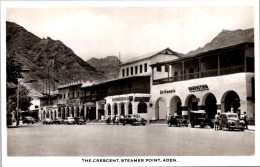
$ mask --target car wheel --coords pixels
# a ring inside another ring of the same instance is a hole
[[[186,127],[188,127],[188,124],[186,124]]]
[[[169,127],[171,127],[171,123],[169,121],[168,126]]]
[[[212,130],[214,127],[214,125],[209,126],[211,127]]]
[[[141,124],[144,126],[147,124],[145,123]]]
[[[191,124],[191,127],[194,128],[194,124]]]
[[[244,128],[239,129],[242,131],[244,131]]]
[[[201,128],[204,128],[204,125],[200,125]]]
[[[132,126],[135,126],[135,123],[133,121]]]

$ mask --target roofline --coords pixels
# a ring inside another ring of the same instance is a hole
[[[87,86],[81,87],[81,89],[84,89],[90,87],[97,86],[112,82],[120,80],[122,80],[134,78],[149,77],[151,77],[151,75],[141,75],[137,76],[133,76],[121,78],[116,79],[112,80],[110,80],[102,82]]]
[[[176,56],[180,58],[181,58],[180,53],[178,53],[172,50],[168,47],[168,48],[162,50],[158,52],[157,52],[154,54],[148,57],[143,58],[136,60],[124,63],[121,63],[121,66],[124,65],[132,64],[133,63],[144,60],[149,59],[157,55],[161,52],[167,50],[169,50],[175,54],[176,55],[170,55],[172,56]]]
[[[180,61],[187,60],[197,57],[202,57],[206,55],[207,54],[211,54],[215,52],[218,52],[234,48],[248,45],[254,46],[254,42],[245,42],[243,43],[242,43],[226,47],[222,48],[214,49],[216,50],[211,50],[204,52],[203,52],[196,54],[180,58],[181,59],[167,61],[158,63],[152,64],[149,66],[154,67],[159,66],[171,63],[179,62]]]

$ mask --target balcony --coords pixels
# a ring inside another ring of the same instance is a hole
[[[150,93],[150,90],[149,89],[141,88],[125,88],[127,89],[123,89],[114,91],[109,91],[108,94],[109,96],[123,94],[138,93]]]
[[[244,65],[240,65],[242,66],[235,66],[227,68],[223,68],[211,70],[204,71],[188,74],[177,76],[166,78],[164,78],[153,80],[153,85],[155,85],[167,83],[180,81],[201,78],[217,76],[232,74],[244,72],[254,72],[254,66],[252,65],[247,65],[246,69]]]

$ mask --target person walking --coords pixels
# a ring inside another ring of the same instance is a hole
[[[246,112],[244,112],[243,119],[245,123],[245,128],[248,129],[248,123],[247,116]]]
[[[215,116],[215,121],[214,119],[215,126],[215,130],[218,130],[219,128],[219,123],[220,125],[219,118],[219,114],[221,113],[217,113]]]

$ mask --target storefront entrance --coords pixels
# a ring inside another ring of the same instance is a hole
[[[211,119],[214,119],[216,114],[217,114],[217,107],[216,103],[217,103],[215,96],[211,93],[206,97],[205,104],[205,112],[209,115],[207,116]]]
[[[177,115],[182,115],[182,109],[181,104],[182,106],[181,100],[178,96],[174,96],[174,98],[173,96],[170,102],[170,114],[172,117],[175,113]]]
[[[186,118],[190,120],[190,112],[193,111],[198,111],[198,103],[199,99],[197,99],[195,95],[191,95],[187,97],[188,99],[188,106],[187,104],[188,108],[188,113],[186,114],[185,115]]]
[[[156,120],[161,119],[166,119],[167,111],[167,106],[166,101],[165,99],[161,97],[162,98],[160,98],[156,101],[155,108],[155,118]]]
[[[224,101],[224,109],[225,111],[223,112],[232,112],[232,107],[235,112],[236,112],[236,111],[240,106],[240,99],[237,93],[233,91],[228,91],[230,92],[225,93],[222,98],[222,104]]]

